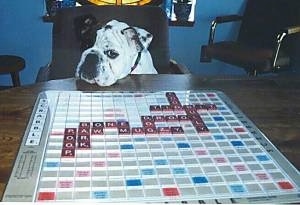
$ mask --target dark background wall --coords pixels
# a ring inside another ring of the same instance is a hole
[[[45,14],[45,9],[44,0],[0,0],[0,54],[13,54],[21,56],[26,59],[26,67],[21,73],[21,84],[28,84],[34,83],[38,71],[40,67],[49,63],[51,56],[51,31],[52,27],[51,23],[47,23],[43,22],[41,17]],[[195,23],[193,27],[170,27],[170,43],[171,57],[176,61],[184,64],[195,74],[207,75],[230,74],[244,75],[245,74],[241,69],[215,61],[212,63],[200,63],[200,47],[207,42],[210,23],[215,16],[219,15],[237,13],[242,14],[246,0],[197,0],[196,6]],[[225,24],[218,28],[216,39],[230,39],[235,38],[235,32],[239,24]],[[10,75],[0,75],[0,83],[10,84]]]

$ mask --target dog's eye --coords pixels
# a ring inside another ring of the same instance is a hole
[[[114,59],[119,56],[119,53],[114,50],[107,50],[103,53],[109,57],[109,58]]]

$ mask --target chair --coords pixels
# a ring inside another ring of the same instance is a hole
[[[13,55],[0,55],[0,74],[10,74],[11,76],[13,87],[16,87],[21,85],[19,77],[19,72],[25,68],[25,60],[21,57]],[[1,86],[1,88],[8,88],[11,86]]]
[[[210,29],[208,44],[201,47],[201,53],[200,62],[211,62],[212,58],[218,60],[244,68],[249,75],[254,75],[265,73],[277,72],[282,70],[286,70],[292,66],[293,59],[297,58],[296,55],[296,46],[300,46],[300,4],[299,0],[248,0],[246,6],[243,16],[236,15],[218,16],[212,22]],[[236,41],[224,41],[214,42],[214,40],[217,25],[235,21],[241,21],[238,37]]]
[[[45,67],[40,70],[37,77],[37,81],[41,81],[74,77],[76,67],[80,59],[82,51],[82,47],[75,30],[75,24],[82,16],[91,15],[95,17],[98,23],[104,25],[109,21],[113,19],[125,22],[130,25],[140,27],[145,29],[154,35],[153,39],[148,49],[152,56],[154,66],[158,71],[160,73],[176,73],[189,72],[186,68],[177,64],[170,60],[168,32],[168,20],[163,10],[156,6],[105,6],[85,5],[80,7],[66,8],[59,9],[54,18],[53,27],[53,32],[52,59],[48,66]]]

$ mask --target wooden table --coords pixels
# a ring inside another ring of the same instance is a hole
[[[2,197],[4,190],[9,178],[18,149],[38,93],[45,90],[107,90],[118,91],[122,90],[135,91],[179,90],[196,89],[216,89],[224,92],[257,126],[270,140],[294,165],[299,171],[300,167],[300,77],[268,77],[260,78],[208,77],[204,77],[188,75],[167,75],[133,75],[119,81],[118,84],[108,87],[100,87],[71,79],[58,80],[26,86],[0,91],[0,197]]]

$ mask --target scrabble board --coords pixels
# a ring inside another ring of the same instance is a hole
[[[2,201],[59,202],[81,201],[90,202],[100,202],[189,203],[275,203],[300,202],[300,173],[276,148],[223,92],[208,90],[189,90],[183,91],[134,92],[92,92],[70,91],[48,91],[41,93],[38,97],[26,130]]]

